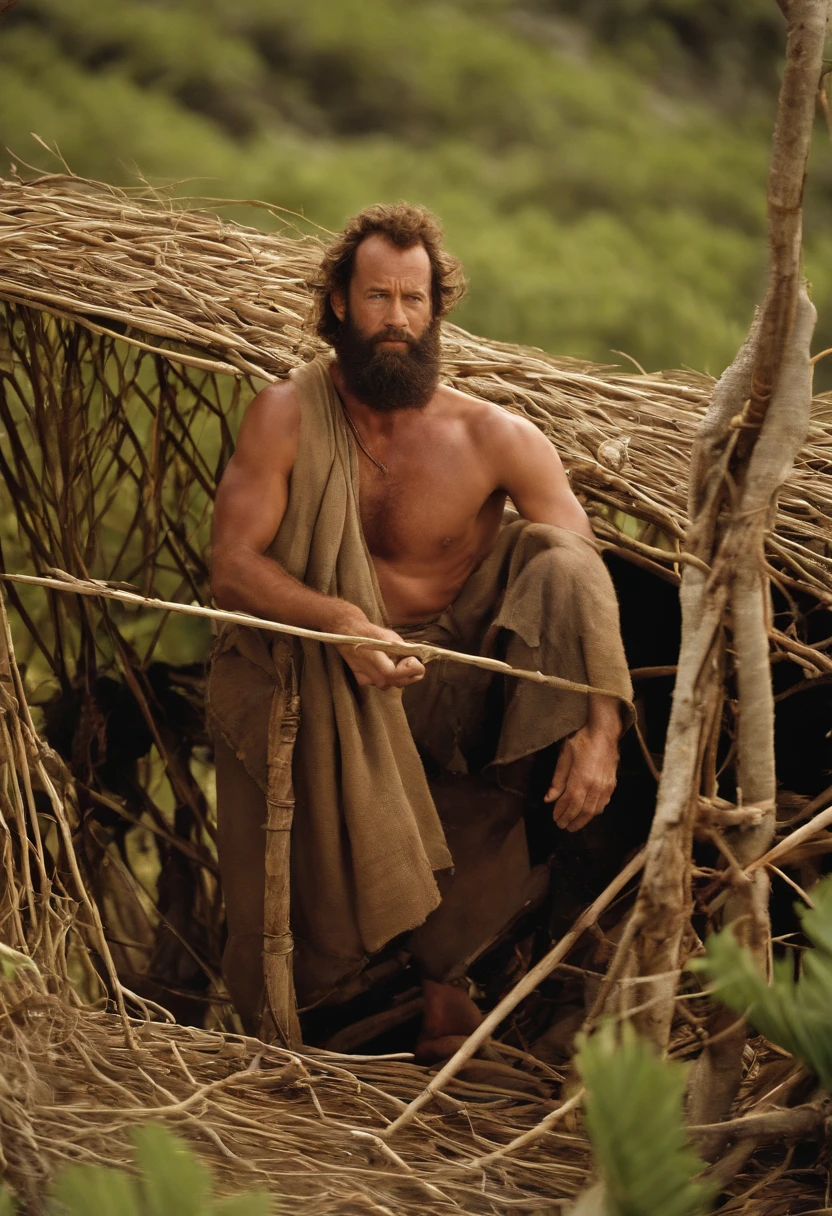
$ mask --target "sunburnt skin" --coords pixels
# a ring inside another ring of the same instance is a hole
[[[436,385],[419,408],[374,409],[349,390],[336,359],[330,366],[333,382],[357,441],[362,524],[390,624],[404,626],[430,619],[447,607],[496,541],[506,495],[526,520],[563,527],[591,537],[590,523],[572,491],[555,449],[533,423],[446,386]],[[216,601],[224,607],[330,632],[398,640],[395,630],[372,624],[356,606],[301,585],[265,555],[284,517],[301,422],[299,404],[291,382],[266,387],[252,402],[241,425],[237,447],[218,489],[213,522],[212,585]],[[332,306],[341,321],[347,317],[362,336],[403,352],[424,334],[431,321],[431,265],[424,245],[401,250],[380,234],[372,234],[359,245],[347,294],[332,292]],[[554,803],[554,821],[571,831],[578,830],[604,808],[614,787],[620,719],[617,707],[609,698],[591,696],[587,725],[565,742],[546,800]],[[360,685],[384,689],[404,686],[424,677],[424,666],[412,656],[397,662],[382,651],[345,646],[338,649]]]
[[[591,538],[589,520],[575,497],[553,446],[531,422],[437,382],[435,372],[413,400],[383,401],[390,379],[372,404],[372,385],[361,398],[344,380],[350,349],[343,343],[329,370],[355,444],[359,473],[359,506],[364,537],[376,572],[389,625],[403,627],[432,619],[450,604],[497,541],[507,496],[525,520],[567,528]],[[212,590],[219,606],[332,633],[397,640],[395,628],[374,625],[357,606],[301,585],[266,554],[285,516],[301,426],[301,410],[292,382],[267,386],[249,406],[215,501],[212,546]],[[432,334],[432,267],[424,244],[401,249],[379,232],[361,238],[345,290],[332,290],[328,299],[338,322],[365,343],[413,360]],[[564,741],[546,798],[558,826],[576,832],[604,809],[615,783],[620,716],[610,698],[590,696],[587,724]],[[439,1058],[477,1025],[481,1015],[464,990],[422,976],[425,1009],[419,1047],[424,1059]],[[382,691],[402,687],[424,678],[425,667],[413,656],[396,661],[383,651],[345,645],[337,648],[359,685]],[[360,384],[353,365],[349,385]]]
[[[462,394],[444,388],[424,410],[405,420],[387,440],[377,435],[374,450],[388,470],[384,475],[359,448],[360,510],[364,535],[374,564],[389,620],[394,624],[415,624],[438,614],[456,597],[468,578],[494,546],[500,527],[507,492],[496,484],[482,419],[476,417],[492,408],[467,401]]]

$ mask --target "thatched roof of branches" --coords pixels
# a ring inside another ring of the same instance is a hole
[[[307,286],[326,235],[299,237],[288,216],[273,212],[284,230],[274,234],[219,221],[208,203],[182,208],[144,188],[122,191],[67,176],[49,176],[26,182],[3,181],[0,197],[0,296],[12,306],[51,316],[95,334],[116,337],[142,351],[158,353],[183,373],[276,379],[316,354],[317,342],[304,327],[310,301]],[[598,536],[672,575],[686,524],[686,487],[693,433],[711,393],[713,379],[692,371],[636,373],[477,338],[449,323],[443,327],[444,375],[457,387],[531,417],[556,444],[578,490],[592,506]],[[827,478],[832,466],[832,400],[817,397],[810,439],[782,497],[776,529],[769,542],[770,565],[782,584],[832,603],[832,495]],[[620,519],[619,512],[644,523],[641,530]]]
[[[13,628],[0,605],[0,800],[3,963],[34,959],[0,988],[2,1072],[3,1172],[37,1212],[45,1180],[61,1160],[127,1160],[126,1129],[147,1117],[162,1118],[198,1140],[228,1183],[260,1179],[304,1213],[540,1211],[582,1189],[590,1166],[580,1127],[556,1115],[562,1074],[506,1040],[493,1067],[518,1074],[506,1088],[478,1083],[475,1069],[456,1079],[389,1145],[377,1136],[424,1087],[427,1072],[408,1062],[311,1052],[302,1057],[237,1035],[219,974],[221,911],[213,837],[209,764],[199,693],[207,636],[185,644],[166,614],[146,625],[121,606],[4,582]],[[215,202],[175,202],[144,188],[122,191],[62,174],[0,183],[0,468],[13,510],[0,516],[0,567],[11,575],[61,571],[78,579],[100,579],[179,603],[209,603],[207,553],[210,504],[242,409],[260,382],[284,376],[319,349],[306,327],[309,279],[327,234],[301,234],[292,217],[271,211],[272,233],[217,219]],[[695,371],[650,373],[587,363],[477,338],[449,323],[443,326],[443,373],[453,385],[531,418],[555,442],[603,545],[666,583],[679,583],[692,443],[715,382]],[[818,397],[807,445],[787,484],[766,549],[768,570],[781,595],[772,655],[796,662],[808,684],[832,670],[825,646],[811,644],[803,627],[812,610],[832,605],[832,400]],[[805,1183],[751,1161],[724,1211],[786,1210]],[[770,1049],[756,1040],[736,1112],[752,1112],[768,1090]],[[674,1034],[675,1054],[698,1050],[703,1028],[689,1012]],[[563,938],[562,961],[594,913]],[[163,1024],[158,1002],[193,1026]],[[790,809],[806,815],[813,807],[805,797]],[[610,956],[602,933],[599,966]]]

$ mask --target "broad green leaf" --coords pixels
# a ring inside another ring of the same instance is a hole
[[[708,1212],[716,1190],[708,1183],[693,1180],[705,1167],[686,1140],[681,1106],[688,1072],[683,1065],[663,1062],[648,1044],[640,1040],[630,1025],[625,1023],[617,1033],[612,1024],[605,1023],[593,1037],[581,1040],[577,1061],[587,1092],[585,1107],[587,1128],[606,1187],[606,1201],[610,1216],[695,1216]]]
[[[134,1131],[133,1138],[143,1176],[142,1187],[144,1201],[143,1216],[205,1216],[209,1208],[212,1187],[210,1173],[185,1143],[161,1125],[149,1124]]]
[[[120,1170],[103,1166],[71,1166],[61,1173],[53,1186],[47,1210],[50,1216],[273,1216],[274,1206],[270,1196],[260,1191],[216,1200],[211,1197],[212,1182],[210,1173],[185,1143],[163,1126],[152,1124],[133,1130],[137,1161],[143,1174],[139,1182]],[[14,1216],[16,1208],[12,1199],[0,1190],[0,1216]]]
[[[123,1171],[90,1165],[79,1165],[66,1167],[58,1176],[51,1190],[48,1210],[51,1216],[144,1216],[139,1200],[136,1182]]]

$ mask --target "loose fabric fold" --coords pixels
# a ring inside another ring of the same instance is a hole
[[[452,650],[502,659],[514,667],[539,671],[582,684],[608,689],[619,694],[624,728],[631,723],[632,686],[621,636],[617,598],[606,567],[589,539],[557,526],[528,522],[509,512],[494,548],[468,580],[456,599],[433,623],[401,630],[408,640],[423,641]],[[503,766],[542,750],[582,727],[587,721],[588,697],[584,694],[498,675],[504,696],[494,699],[495,674],[442,659],[429,664],[424,680],[403,690],[409,726],[419,748],[443,767],[458,771],[490,765]]]
[[[293,764],[296,801],[291,850],[291,918],[295,944],[295,980],[302,1005],[321,998],[393,938],[428,922],[411,941],[426,971],[441,976],[494,929],[477,912],[470,892],[493,886],[496,873],[506,890],[492,902],[497,920],[525,898],[525,847],[516,830],[523,813],[522,797],[508,808],[489,788],[453,797],[448,820],[467,886],[442,874],[443,907],[435,874],[454,865],[419,754],[452,775],[502,769],[543,750],[585,724],[588,697],[442,660],[429,663],[424,680],[402,691],[359,687],[335,647],[296,638],[292,643],[300,690],[301,718]],[[404,635],[617,692],[626,704],[632,695],[612,581],[591,541],[561,528],[525,521],[510,512],[492,551],[468,579],[458,597],[434,622],[400,630]],[[374,624],[388,624],[360,521],[357,455],[325,358],[297,370],[292,379],[301,403],[300,437],[286,514],[267,554],[304,585],[358,605]],[[270,713],[277,682],[274,653],[287,642],[258,629],[226,626],[214,645],[207,702],[213,731],[228,745],[264,795],[262,817],[278,740],[269,736]],[[223,831],[227,839],[233,808],[223,803]],[[249,867],[263,865],[254,847]],[[508,861],[504,841],[517,845]],[[464,934],[456,922],[471,922]]]
[[[300,676],[301,720],[294,761],[296,804],[291,853],[292,927],[296,943],[296,979],[306,1001],[352,971],[390,939],[422,923],[441,898],[433,873],[453,865],[398,691],[359,687],[336,649],[307,639],[293,643]],[[291,575],[310,588],[355,603],[374,624],[385,625],[382,600],[359,520],[357,460],[325,358],[299,368],[292,378],[301,403],[300,435],[286,515],[267,553]],[[276,679],[271,634],[230,625],[215,641],[208,687],[210,720],[264,792],[268,789],[268,767],[273,748],[268,726]]]

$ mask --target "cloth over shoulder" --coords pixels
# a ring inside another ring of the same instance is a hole
[[[296,806],[291,849],[292,927],[296,943],[295,974],[302,1001],[315,1000],[392,938],[422,923],[441,900],[433,873],[453,865],[402,704],[401,691],[359,687],[335,648],[312,640],[295,639],[294,656],[300,676],[301,719],[294,762]],[[324,594],[342,597],[362,609],[372,623],[384,624],[382,600],[360,523],[356,456],[325,357],[299,368],[292,378],[301,403],[300,437],[285,516],[267,554],[298,580]],[[208,716],[266,794],[268,787],[270,705],[277,681],[271,648],[286,643],[265,631],[229,626],[215,642],[208,688]]]

